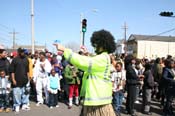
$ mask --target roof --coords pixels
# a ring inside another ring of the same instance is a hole
[[[136,40],[134,41],[142,40],[153,41],[157,41],[170,42],[175,42],[175,36],[163,36],[149,35],[141,35],[131,34],[128,40],[129,41],[131,41]]]

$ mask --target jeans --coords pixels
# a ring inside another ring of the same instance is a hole
[[[14,88],[13,89],[13,105],[14,107],[19,106],[22,104],[22,105],[27,104],[28,104],[29,100],[29,98],[25,93],[25,87],[16,87]]]
[[[151,98],[151,94],[152,90],[150,89],[148,89],[144,87],[143,90],[143,97],[142,95],[143,101],[143,111],[148,112],[150,112]]]
[[[56,106],[58,103],[58,95],[57,94],[49,93],[49,107],[52,106]]]
[[[137,101],[139,97],[140,87],[138,84],[136,87],[136,99]]]
[[[10,106],[10,94],[8,93],[4,94],[0,94],[0,108],[9,108]]]
[[[119,91],[115,92],[114,91],[113,99],[113,103],[114,109],[116,113],[120,113],[122,102],[123,102],[124,94],[122,90]]]
[[[166,102],[163,110],[165,114],[166,115],[170,115],[171,116],[172,115],[173,116],[173,109],[172,104],[174,96],[175,98],[175,94],[174,90],[175,92],[175,87],[167,87],[165,94],[166,92]]]

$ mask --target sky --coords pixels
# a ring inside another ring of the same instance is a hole
[[[152,35],[156,35],[171,29],[175,28],[175,18],[169,17],[162,17],[158,14],[163,11],[171,11],[175,13],[175,0],[34,0],[34,12],[35,44],[40,45],[46,45],[49,50],[51,51],[55,50],[53,44],[54,40],[60,40],[62,45],[71,44],[80,45],[80,30],[81,26],[80,19],[80,14],[83,14],[83,17],[87,19],[87,31],[85,35],[85,45],[90,52],[92,49],[90,42],[90,38],[93,32],[103,29],[110,31],[114,36],[116,41],[124,38],[124,29],[122,29],[125,21],[128,27],[127,32],[127,39],[131,34]],[[16,44],[21,45],[31,45],[31,0],[0,0],[0,44],[4,44],[6,46],[11,47],[13,42],[12,39],[12,34],[9,33],[14,30],[17,32],[16,37]],[[175,31],[171,31],[162,35],[168,35],[175,36]]]

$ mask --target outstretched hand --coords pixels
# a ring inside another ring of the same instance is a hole
[[[58,51],[63,51],[64,53],[65,47],[60,44],[54,43],[53,45],[55,46]]]

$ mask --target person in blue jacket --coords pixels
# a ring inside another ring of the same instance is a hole
[[[173,112],[172,106],[173,98],[175,95],[175,72],[174,68],[175,64],[174,65],[174,60],[170,59],[167,59],[165,62],[165,67],[163,71],[164,86],[165,88],[166,101],[163,111],[164,109],[164,115],[167,116],[174,116],[175,114]]]

